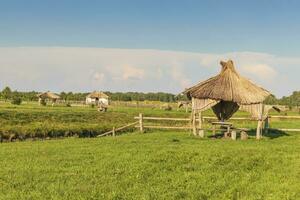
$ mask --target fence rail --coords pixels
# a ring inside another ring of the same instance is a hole
[[[175,121],[192,122],[192,118],[182,118],[160,117],[146,117],[141,113],[137,116],[133,118],[139,121],[134,122],[118,128],[113,127],[113,129],[112,130],[99,135],[96,137],[101,137],[110,135],[115,136],[117,131],[123,130],[127,128],[132,127],[138,128],[141,133],[143,133],[145,128],[150,129],[159,129],[180,130],[192,130],[196,128],[203,130],[200,126],[196,127],[198,125],[190,123],[190,126],[171,126],[149,125],[145,125],[144,122],[145,120],[164,121]],[[269,116],[267,119],[273,118],[284,119],[300,119],[300,116]],[[202,120],[207,120],[211,119],[213,120],[217,120],[217,118],[216,117],[204,116],[203,117],[199,116],[194,120],[199,121],[199,124],[202,124]],[[289,132],[300,132],[300,129],[295,129],[277,128],[277,130],[279,130]],[[254,120],[253,118],[247,117],[233,117],[235,118],[231,118],[231,120]],[[226,131],[226,129],[204,129],[207,130],[219,130]],[[268,126],[269,126],[270,122],[268,119]],[[238,129],[233,129],[236,130],[240,130]]]
[[[192,118],[180,118],[160,117],[148,117],[150,116],[145,117],[141,112],[139,115],[133,118],[139,120],[139,125],[134,127],[141,129],[140,130],[142,133],[144,130],[144,128],[155,129],[171,129],[169,130],[178,129],[187,130],[198,129],[196,128],[204,130],[201,127],[202,121],[207,120],[217,120],[217,118],[216,117],[204,116],[199,116],[195,118],[196,119],[194,120],[199,122],[198,128],[196,124],[197,123],[191,123],[190,126],[166,126],[150,125],[146,125],[144,124],[144,120],[165,121],[181,121],[192,122]],[[300,119],[300,116],[268,116],[265,123],[266,123],[266,129],[269,129],[270,121],[270,119]],[[300,129],[297,129],[277,128],[277,130],[285,131],[290,132],[300,132]],[[256,120],[250,117],[234,117],[230,119],[233,120]],[[212,129],[208,129],[206,130],[210,130]]]
[[[99,135],[96,137],[101,137],[106,136],[112,134],[110,135],[115,136],[116,132],[122,130],[126,129],[127,128],[135,125],[139,123],[138,120],[137,122],[131,123],[121,127],[117,128],[113,127],[113,128],[112,130]]]

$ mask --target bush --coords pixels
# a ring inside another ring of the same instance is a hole
[[[47,105],[46,101],[47,100],[43,99],[40,101],[40,105],[45,106]]]
[[[10,102],[15,105],[20,105],[22,103],[22,99],[19,97],[13,97],[12,101]]]
[[[67,102],[66,107],[71,107],[71,105],[72,104],[68,103]]]

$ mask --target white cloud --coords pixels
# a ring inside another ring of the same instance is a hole
[[[105,78],[105,75],[106,74],[97,72],[93,74],[93,79],[96,81],[103,82]]]
[[[258,64],[254,65],[247,65],[242,67],[242,71],[243,70],[247,73],[255,77],[257,77],[262,80],[266,80],[271,81],[275,79],[277,75],[277,71],[276,73],[275,69],[268,65],[264,64]]]
[[[122,68],[123,72],[122,79],[126,81],[127,80],[141,80],[143,79],[145,74],[145,70],[140,68],[129,66],[123,66]]]
[[[185,88],[216,74],[220,69],[219,60],[224,60],[233,59],[238,71],[243,75],[274,93],[280,96],[289,94],[292,90],[299,90],[300,81],[296,74],[300,74],[300,59],[295,57],[282,57],[264,53],[248,52],[236,52],[221,54],[211,54],[155,50],[137,49],[116,49],[94,48],[56,47],[24,47],[16,48],[0,48],[0,88],[9,85],[14,89],[23,90],[36,90],[43,91],[47,90],[60,91],[89,91],[94,90],[131,91],[163,91],[177,93],[181,92]],[[278,83],[277,79],[286,81]]]

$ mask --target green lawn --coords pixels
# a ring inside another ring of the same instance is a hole
[[[190,136],[185,132],[149,132],[145,134],[133,133],[116,137],[94,138],[71,138],[67,139],[33,142],[24,142],[4,143],[0,144],[0,199],[248,199],[300,199],[300,134],[293,133],[275,138],[265,136],[263,140],[234,141],[222,139],[201,139]]]
[[[12,134],[25,138],[38,138],[68,136],[78,135],[85,138],[72,137],[61,139],[5,143],[0,143],[0,199],[130,199],[281,199],[300,199],[300,133],[287,133],[273,130],[260,141],[254,139],[255,131],[249,133],[251,137],[248,141],[234,141],[222,139],[202,139],[190,136],[188,131],[184,132],[147,130],[146,134],[138,134],[132,129],[117,137],[87,138],[110,130],[114,126],[118,127],[134,121],[133,117],[141,113],[147,116],[176,117],[187,117],[191,116],[183,110],[164,111],[159,109],[143,108],[111,107],[107,113],[98,113],[95,108],[85,107],[41,107],[34,103],[25,104],[17,106],[1,102],[0,107],[0,134],[5,138]],[[300,120],[276,120],[271,121],[271,128],[300,128]],[[257,122],[233,121],[235,126],[255,129]],[[164,125],[178,126],[187,124],[176,122],[164,122]],[[250,114],[239,112],[234,116],[247,116]],[[204,116],[213,116],[212,111],[206,111]],[[298,113],[288,113],[288,115],[295,115]],[[204,126],[208,127],[207,121]]]

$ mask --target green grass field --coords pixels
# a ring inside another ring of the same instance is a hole
[[[291,133],[290,135],[274,139],[266,138],[260,141],[253,140],[243,141],[235,141],[219,139],[201,139],[190,136],[184,132],[155,132],[144,134],[133,133],[116,137],[52,140],[48,141],[4,143],[0,145],[1,166],[0,177],[0,199],[280,199],[300,199],[300,135]]]
[[[187,132],[147,130],[144,135],[129,129],[128,133],[114,137],[92,138],[81,138],[71,137],[63,139],[41,140],[42,141],[5,142],[0,144],[0,199],[173,199],[300,199],[300,133],[284,133],[272,131],[259,141],[252,138],[246,141],[233,141],[225,139],[202,139],[191,136]],[[145,116],[190,117],[183,111],[163,111],[158,109],[114,107],[106,113],[99,113],[95,109],[86,107],[40,107],[35,104],[25,104],[17,107],[6,103],[0,103],[0,132],[5,136],[13,133],[27,137],[42,137],[47,136],[54,137],[77,134],[81,136],[92,136],[133,121],[133,117],[142,112]],[[271,122],[272,128],[300,128],[300,120],[275,120]],[[234,121],[235,126],[255,128],[256,122],[246,122]],[[239,112],[235,116],[245,116],[248,114]],[[213,115],[209,110],[205,115]],[[288,113],[289,116],[297,113]]]

